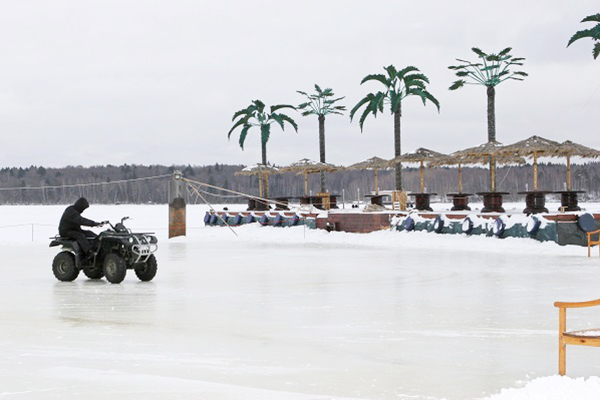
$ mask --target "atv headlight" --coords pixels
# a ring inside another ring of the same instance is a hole
[[[133,237],[129,237],[128,241],[130,242],[128,243],[133,243],[134,241]]]

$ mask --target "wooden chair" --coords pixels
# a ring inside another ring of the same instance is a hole
[[[588,257],[592,256],[591,255],[591,247],[594,245],[599,245],[599,255],[600,253],[600,230],[594,230],[596,231],[587,232],[587,239],[588,253]],[[593,239],[591,235],[598,235],[598,239]]]
[[[580,308],[596,306],[600,306],[600,299],[597,300],[582,302],[555,302],[554,306],[559,308],[559,375],[565,375],[566,371],[566,345],[578,345],[600,347],[600,328],[594,329],[566,332],[566,314],[567,308]]]

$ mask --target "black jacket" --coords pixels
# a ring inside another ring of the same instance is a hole
[[[59,235],[64,236],[70,231],[82,231],[81,225],[88,226],[98,226],[96,222],[81,216],[82,212],[89,207],[89,203],[85,198],[81,197],[72,205],[66,208],[61,218],[59,225]]]

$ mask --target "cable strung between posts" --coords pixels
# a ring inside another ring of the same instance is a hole
[[[1,188],[0,187],[0,191],[17,190],[30,190],[49,189],[53,189],[72,188],[77,187],[96,186],[117,184],[137,181],[157,179],[168,177],[172,177],[172,174],[166,174],[164,175],[155,176],[151,177],[137,178],[106,182],[98,182],[77,184],[73,184],[54,186],[23,187]]]
[[[223,188],[197,181],[192,180],[188,178],[180,179],[191,185],[194,184],[211,188],[238,195],[238,197],[245,197],[249,199],[254,199],[263,201],[267,203],[271,203],[277,205],[287,206],[287,204],[273,200],[240,192],[228,189]]]
[[[190,186],[196,193],[200,198],[202,198],[209,207],[217,217],[221,219],[226,226],[237,236],[239,236],[237,234],[231,227],[227,222],[226,220],[221,217],[218,213],[206,199],[200,193],[194,186],[190,185],[188,185],[188,189]]]

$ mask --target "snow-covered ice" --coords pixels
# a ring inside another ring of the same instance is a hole
[[[588,258],[586,248],[525,240],[383,231],[363,235],[307,229],[262,227],[255,224],[235,228],[236,235],[226,228],[202,226],[206,206],[188,206],[188,236],[167,240],[167,205],[92,206],[84,215],[97,221],[131,216],[128,226],[137,231],[155,231],[159,239],[159,271],[153,282],[141,283],[131,272],[120,286],[86,279],[83,274],[73,283],[58,282],[51,273],[51,262],[58,249],[47,246],[65,206],[0,206],[0,301],[2,326],[0,332],[0,398],[15,399],[307,399],[404,399],[583,400],[600,398],[600,349],[570,346],[567,350],[567,377],[557,377],[557,343],[558,313],[552,302],[600,299],[600,258]],[[600,328],[599,310],[569,310],[569,329]]]

